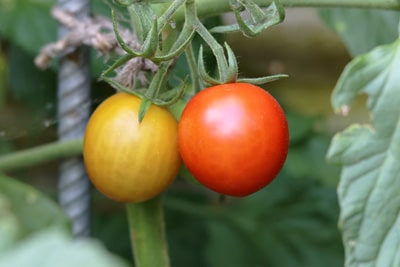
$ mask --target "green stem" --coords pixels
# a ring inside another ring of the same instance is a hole
[[[344,7],[365,8],[369,8],[390,9],[400,9],[400,3],[396,0],[279,0],[283,5],[287,7]],[[261,5],[268,5],[273,1],[269,0],[254,0],[255,3]]]
[[[75,140],[59,141],[16,152],[11,153],[0,157],[0,171],[9,171],[28,167],[42,163],[58,159],[65,158],[73,156],[78,156],[82,154],[83,140],[81,139],[73,139]]]
[[[145,96],[151,99],[157,98],[162,86],[164,85],[165,80],[167,76],[168,70],[170,63],[169,61],[165,62],[162,62],[159,66],[157,72],[154,77],[153,77],[145,94]]]
[[[128,6],[127,8],[131,21],[132,27],[135,31],[137,37],[140,43],[143,43],[148,33],[152,27],[154,18],[154,14],[150,4],[146,1],[142,1],[136,2],[134,0],[134,4]]]
[[[170,265],[169,261],[168,250],[165,232],[164,217],[161,196],[158,196],[143,203],[131,203],[126,205],[130,232],[131,242],[133,246],[133,252],[136,267],[146,267],[150,266],[165,267],[169,267]]]
[[[165,26],[169,21],[170,23],[170,19],[173,15],[185,2],[185,0],[174,0],[170,5],[168,9],[164,11],[162,15],[159,18],[159,23],[158,28],[161,32]]]
[[[197,32],[203,39],[205,41],[212,51],[216,59],[217,63],[219,75],[218,79],[221,81],[225,81],[228,80],[228,64],[225,58],[225,54],[223,48],[207,29],[199,20],[196,26],[197,26]]]
[[[220,206],[214,206],[206,205],[195,203],[174,197],[169,196],[165,198],[165,208],[175,210],[186,214],[190,214],[192,216],[196,216],[202,218],[214,218],[214,219],[223,217],[225,213],[222,212]]]
[[[185,7],[186,16],[188,23],[195,26],[197,32],[210,48],[215,56],[217,61],[219,76],[219,81],[226,81],[228,76],[228,64],[226,61],[224,51],[222,46],[218,42],[206,28],[198,18],[195,2],[194,0],[187,0]]]
[[[201,90],[200,85],[200,76],[198,70],[194,53],[193,48],[191,44],[189,44],[185,51],[185,55],[188,63],[191,76],[192,83],[192,87],[194,92],[197,93]]]
[[[281,4],[285,7],[333,7],[356,8],[372,8],[381,9],[396,10],[400,10],[400,2],[397,0],[280,0]],[[199,18],[202,18],[214,16],[227,12],[231,12],[229,1],[204,0],[196,0],[196,7]],[[184,20],[184,11],[181,7],[177,12],[174,18],[178,23]],[[261,6],[268,7],[272,2],[272,0],[254,0],[255,3]],[[160,7],[160,12],[162,9]]]

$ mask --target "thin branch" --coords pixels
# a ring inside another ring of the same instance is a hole
[[[285,7],[333,7],[356,8],[380,9],[393,10],[400,10],[400,1],[396,0],[280,0],[280,3]],[[230,1],[203,0],[196,0],[196,5],[197,13],[200,18],[215,16],[223,13],[232,11],[229,2]],[[184,10],[181,8],[174,17],[174,20],[178,23],[184,20]],[[272,2],[272,0],[254,0],[255,4],[265,7],[269,6]],[[162,5],[159,6],[160,11],[163,10]]]
[[[139,203],[132,203],[126,204],[129,226],[131,241],[133,249],[133,253],[135,262],[135,266],[140,267],[154,266],[161,267],[169,267],[170,265],[168,253],[168,245],[167,243],[163,209],[162,202],[162,196],[159,195],[152,199]]]
[[[82,151],[83,141],[82,139],[76,139],[72,140],[64,141],[61,142],[59,141],[16,152],[2,156],[0,156],[0,172],[15,170],[25,168],[50,161],[58,159],[81,155]]]

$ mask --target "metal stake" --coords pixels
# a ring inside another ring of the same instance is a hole
[[[63,140],[82,137],[90,112],[90,79],[90,66],[89,49],[86,47],[80,47],[76,51],[60,60],[58,78],[58,132],[59,140]],[[73,230],[73,234],[78,237],[88,236],[90,232],[90,201],[89,192],[90,186],[81,157],[77,157],[63,161],[60,166],[59,189],[59,201],[61,206],[72,220]],[[82,18],[90,15],[90,0],[58,0],[59,7],[73,14],[78,18]],[[61,24],[58,29],[58,34],[59,38],[67,34],[69,29]]]

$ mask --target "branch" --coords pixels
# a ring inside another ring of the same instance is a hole
[[[385,9],[390,10],[400,10],[400,1],[396,0],[280,0],[280,3],[285,7],[313,7],[326,8],[331,7],[354,8]],[[198,15],[201,18],[209,17],[232,11],[232,10],[228,1],[204,0],[196,0],[196,7]],[[184,10],[181,8],[176,14],[174,18],[177,22],[182,22],[184,19]],[[254,0],[255,3],[263,7],[269,6],[272,2],[272,0]],[[163,5],[159,5],[159,11],[163,10]]]
[[[168,253],[168,246],[166,236],[162,200],[162,196],[158,196],[142,203],[132,203],[126,204],[131,241],[133,248],[133,253],[135,262],[135,266],[140,267],[154,266],[161,267],[169,267],[170,265]]]
[[[352,8],[387,9],[396,10],[400,10],[400,2],[397,0],[279,0],[285,7],[333,7]],[[255,2],[261,5],[272,2],[273,1],[267,0],[255,0]]]
[[[16,152],[11,153],[0,157],[0,172],[15,170],[32,166],[54,160],[74,156],[78,156],[82,154],[83,139],[75,139],[71,140],[59,142],[59,141],[47,144],[24,150]]]

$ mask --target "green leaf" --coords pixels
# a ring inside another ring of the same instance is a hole
[[[239,6],[232,6],[232,9],[235,15],[237,22],[236,24],[221,26],[217,26],[211,29],[210,32],[215,33],[228,33],[238,31],[240,30],[245,36],[250,37],[254,37],[271,26],[281,23],[285,17],[285,11],[283,7],[279,1],[273,1],[268,7],[263,9],[257,5],[252,1],[242,1]],[[241,12],[245,9],[251,17],[251,19],[244,20],[241,15]]]
[[[33,114],[40,119],[47,115],[54,115],[55,111],[55,108],[50,109],[56,101],[57,89],[56,91],[57,84],[56,80],[57,76],[56,73],[51,70],[42,71],[36,68],[33,57],[28,54],[15,45],[10,45],[8,56],[9,58],[9,78],[11,95],[15,99],[30,107]]]
[[[204,248],[209,241],[208,238],[208,233],[204,218],[200,218],[194,215],[191,211],[193,211],[191,205],[185,205],[185,203],[206,203],[206,196],[200,193],[202,191],[189,190],[185,189],[180,191],[171,191],[166,194],[164,199],[165,209],[166,227],[169,246],[169,252],[171,260],[171,266],[176,267],[209,267],[204,256]],[[177,206],[181,206],[182,204],[188,209],[176,209]],[[176,199],[172,202],[172,206],[170,201]]]
[[[339,225],[343,232],[343,237],[346,254],[346,266],[350,267],[361,266],[400,266],[400,259],[398,255],[398,249],[400,245],[398,234],[400,227],[399,213],[400,209],[400,200],[399,196],[400,186],[400,96],[399,91],[400,77],[399,73],[400,65],[400,39],[392,44],[378,47],[367,54],[359,56],[348,64],[336,85],[332,98],[333,108],[338,111],[347,112],[354,98],[362,92],[369,96],[367,105],[371,115],[371,125],[354,125],[334,137],[328,152],[328,158],[343,165],[338,192],[341,210]]]
[[[152,103],[149,99],[145,98],[144,97],[141,101],[138,113],[138,118],[139,124],[143,120],[147,112],[152,104]]]
[[[300,143],[295,145],[292,145],[289,151],[285,164],[285,168],[288,173],[296,177],[297,179],[312,178],[326,185],[337,186],[338,181],[340,174],[340,168],[331,164],[328,164],[324,156],[329,146],[330,140],[328,136],[314,134],[314,135]]]
[[[15,179],[0,175],[0,266],[17,267],[27,266],[31,267],[54,266],[76,266],[78,267],[95,266],[99,267],[104,266],[125,267],[129,265],[112,255],[101,245],[96,241],[87,239],[74,241],[72,238],[68,219],[61,210],[58,205],[34,188]]]
[[[15,0],[11,1],[7,0],[0,0],[0,35],[4,36],[23,48],[25,50],[33,54],[39,51],[40,47],[51,41],[56,40],[56,29],[57,25],[56,21],[51,18],[50,13],[50,8],[55,2],[51,0]]]
[[[305,139],[311,137],[309,136],[313,133],[313,129],[315,122],[315,118],[307,117],[301,115],[297,113],[288,110],[286,111],[285,112],[286,118],[288,122],[290,135],[290,142],[291,144],[295,144],[300,142]]]
[[[168,107],[169,111],[173,114],[176,120],[179,121],[184,109],[186,105],[186,101],[181,98],[175,103],[169,106]]]
[[[58,24],[56,20],[51,17],[50,10],[57,2],[53,0],[0,0],[0,39],[7,39],[10,43],[15,44],[31,55],[37,55],[42,47],[46,44],[57,41],[57,28]],[[91,49],[91,60],[92,76],[98,78],[108,62],[103,57],[99,57],[97,51]],[[110,16],[110,4],[103,1],[93,1],[92,8],[94,13],[106,16]],[[35,84],[33,81],[31,84]]]
[[[105,196],[100,196],[105,202],[99,203],[99,199],[100,193],[96,192],[96,196],[92,199],[96,199],[93,203],[93,210],[97,207],[103,207],[108,206],[108,209],[99,209],[91,214],[91,236],[99,241],[112,253],[127,259],[132,259],[132,249],[130,241],[129,229],[124,206],[119,203],[109,201]],[[118,242],[114,241],[118,240]]]
[[[7,59],[5,55],[0,54],[0,109],[4,107],[6,103],[7,99],[8,81],[7,79],[8,65]],[[2,45],[0,40],[0,50],[2,49]]]
[[[398,11],[379,10],[369,9],[341,8],[333,8],[329,9],[320,9],[319,13],[326,24],[337,32],[341,36],[349,51],[353,56],[368,52],[373,48],[379,45],[386,44],[394,41],[398,35],[398,26],[400,14]]]
[[[8,249],[14,245],[19,239],[21,235],[21,230],[20,225],[17,218],[13,213],[11,209],[11,204],[9,200],[4,196],[0,193],[0,253]]]
[[[69,220],[65,214],[61,210],[58,205],[36,189],[15,179],[0,175],[0,195],[2,199],[3,207],[0,212],[6,212],[5,207],[17,220],[22,234],[26,235],[44,228],[51,226],[63,227],[69,230]],[[0,241],[2,238],[0,235]]]
[[[84,240],[73,240],[72,237],[63,230],[58,228],[51,228],[37,233],[36,233],[14,248],[0,255],[0,266],[15,267],[29,266],[30,267],[41,267],[45,266],[70,267],[70,266],[81,267],[93,266],[100,267],[127,267],[128,264],[115,256],[111,255],[101,244],[93,240],[86,239]]]
[[[325,267],[340,266],[343,260],[341,241],[339,232],[336,226],[338,210],[334,188],[316,185],[309,180],[289,179],[279,177],[265,189],[249,197],[241,199],[234,205],[226,205],[223,209],[217,210],[218,216],[214,219],[208,221],[210,237],[206,252],[208,262],[210,267],[228,266],[232,267],[253,266],[273,266],[288,267],[297,266],[320,267],[322,262]]]

